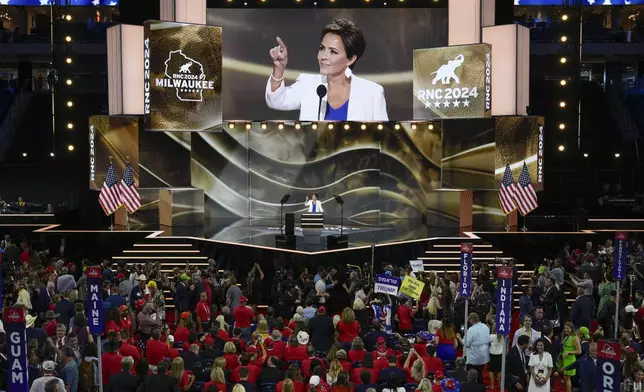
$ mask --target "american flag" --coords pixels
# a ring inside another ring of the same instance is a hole
[[[524,162],[523,168],[516,186],[514,199],[519,210],[522,215],[526,215],[538,207],[538,200],[536,192],[533,187],[526,163]]]
[[[110,215],[116,211],[122,204],[120,199],[114,168],[110,163],[105,180],[100,192],[99,197],[99,202],[103,209],[106,215]]]
[[[141,200],[134,178],[132,166],[128,163],[123,174],[119,187],[120,199],[121,203],[125,206],[129,213],[132,214],[141,207]]]
[[[501,208],[504,214],[507,215],[514,211],[516,207],[514,200],[515,199],[516,185],[514,182],[511,169],[509,165],[510,164],[506,164],[504,175],[501,182],[499,193],[499,200]]]

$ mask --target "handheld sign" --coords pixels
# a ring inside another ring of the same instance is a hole
[[[418,300],[420,297],[424,288],[425,283],[408,275],[404,279],[400,288],[400,293],[407,295],[412,298]]]
[[[513,267],[498,267],[497,305],[496,312],[496,324],[497,334],[504,336],[508,336],[510,332],[510,324],[512,316],[512,289]]]
[[[627,232],[616,232],[615,235],[614,266],[613,267],[613,277],[617,280],[623,280],[626,276],[627,272],[626,267],[628,257],[628,253]]]
[[[8,347],[7,354],[9,377],[8,383],[9,391],[14,392],[28,392],[29,390],[27,351],[25,315],[25,309],[21,307],[10,307],[5,309],[4,314],[4,319],[6,335],[8,339]]]
[[[100,266],[96,266],[92,267],[87,267],[86,270],[88,285],[88,290],[89,330],[91,334],[100,335],[103,333],[102,306],[102,271]]]
[[[424,271],[424,267],[423,260],[410,260],[409,262],[413,272],[422,272]]]
[[[471,295],[471,279],[472,257],[472,243],[461,243],[460,270],[459,295],[464,298],[469,298]]]
[[[619,343],[607,341],[608,340],[599,340],[597,344],[597,375],[598,379],[596,380],[597,392],[615,392],[620,390],[620,374],[621,370],[620,363],[620,358],[621,348]]]
[[[382,293],[390,295],[394,295],[394,296],[398,294],[398,289],[400,285],[400,278],[396,277],[391,277],[381,274],[377,274],[376,277],[374,292],[377,293]]]

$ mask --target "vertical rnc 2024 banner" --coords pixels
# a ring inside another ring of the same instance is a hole
[[[473,245],[470,243],[461,243],[460,266],[460,273],[459,292],[459,296],[465,298],[469,298],[471,295],[471,279],[472,259],[472,255]]]
[[[102,271],[100,266],[95,266],[91,267],[87,267],[86,270],[88,285],[88,314],[89,330],[91,334],[98,335],[103,334],[102,305]]]
[[[512,317],[512,297],[513,267],[498,267],[497,305],[496,310],[496,324],[497,334],[505,336],[508,336],[510,332],[510,325]]]
[[[144,108],[145,130],[160,131],[214,131],[221,130],[222,120],[222,56],[223,44],[221,27],[160,21],[147,21],[144,25],[144,92]]]
[[[11,307],[4,310],[4,325],[8,343],[7,357],[8,363],[8,390],[12,392],[29,392],[29,388],[27,355],[27,346],[25,316],[25,309],[21,307]]]
[[[608,340],[599,340],[597,344],[597,375],[598,379],[596,380],[597,392],[616,392],[620,390],[620,371],[621,373],[620,359],[621,347],[619,343],[607,341]]]
[[[625,278],[627,273],[626,267],[628,258],[628,251],[627,232],[616,232],[615,235],[614,266],[613,267],[613,277],[617,280],[621,280]]]

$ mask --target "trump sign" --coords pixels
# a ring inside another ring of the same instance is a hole
[[[10,392],[26,392],[30,390],[29,386],[27,360],[27,347],[25,317],[25,309],[21,307],[11,307],[5,309],[4,314],[5,329],[8,340],[8,347],[7,354],[9,377],[8,384]]]
[[[103,333],[102,308],[102,271],[100,266],[95,266],[91,267],[87,267],[86,271],[88,284],[88,313],[89,329],[91,334],[99,335]]]

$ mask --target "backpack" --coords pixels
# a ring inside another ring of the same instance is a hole
[[[97,390],[96,380],[97,364],[92,360],[88,361],[82,361],[79,367],[79,383],[78,392],[92,392]]]

